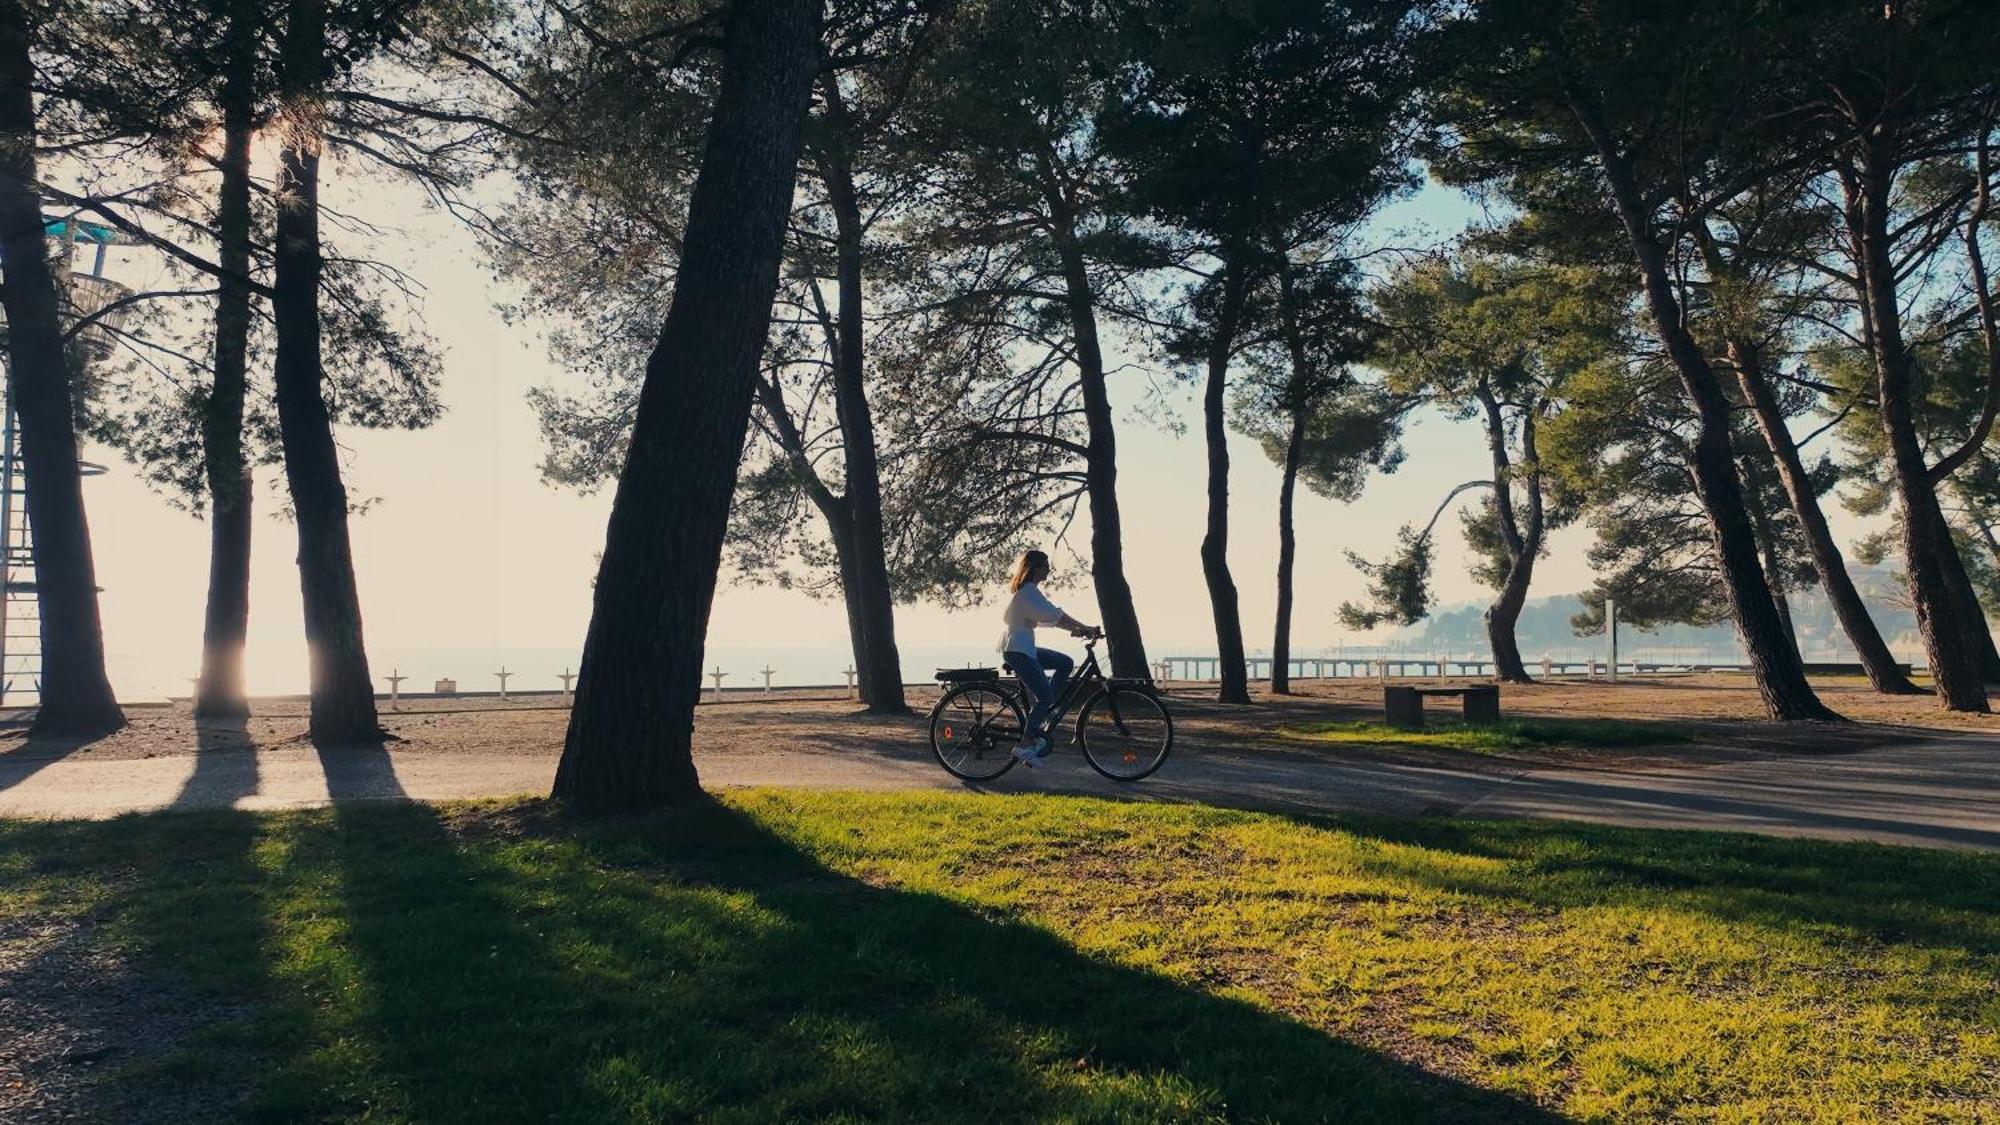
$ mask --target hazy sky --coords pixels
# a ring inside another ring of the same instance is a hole
[[[491,672],[505,659],[521,674],[514,687],[547,686],[579,650],[590,606],[589,584],[608,511],[608,495],[582,496],[539,480],[540,437],[524,393],[532,386],[563,382],[532,329],[508,327],[493,310],[509,289],[486,270],[471,234],[425,204],[419,191],[328,162],[326,199],[385,226],[390,235],[371,247],[343,234],[342,245],[401,265],[427,288],[422,314],[443,352],[444,418],[430,430],[411,433],[342,432],[350,495],[380,500],[351,524],[370,659],[378,676],[398,666],[419,686],[449,674],[468,688],[492,688]],[[1213,652],[1213,634],[1197,551],[1203,532],[1205,464],[1195,386],[1134,368],[1114,376],[1113,397],[1119,416],[1120,489],[1129,573],[1150,654]],[[207,526],[153,494],[129,466],[101,448],[87,454],[113,470],[87,483],[112,679],[124,699],[184,694],[198,663],[207,562]],[[1350,637],[1335,620],[1336,607],[1362,590],[1343,550],[1380,557],[1401,523],[1426,517],[1451,484],[1488,475],[1484,446],[1476,427],[1432,418],[1406,435],[1409,458],[1399,472],[1371,480],[1361,500],[1345,506],[1299,491],[1294,651],[1307,654]],[[718,594],[708,641],[734,659],[732,685],[750,684],[751,661],[771,658],[784,674],[784,648],[847,645],[841,605],[773,589],[725,585]],[[292,525],[261,517],[256,522],[249,659],[252,692],[302,690],[305,665]],[[1246,640],[1254,652],[1268,650],[1275,599],[1277,471],[1253,442],[1232,439],[1232,567],[1239,588]],[[905,650],[953,647],[976,653],[990,646],[997,595],[983,609],[953,612],[917,605],[898,610],[898,637]],[[1378,231],[1401,244],[1452,234],[1474,214],[1458,196],[1435,187],[1385,213]],[[1537,573],[1534,595],[1571,592],[1587,585],[1586,529],[1560,531]],[[1451,521],[1442,539],[1434,586],[1445,604],[1486,595],[1464,572],[1464,546]],[[1186,433],[1178,435],[1133,412],[1152,384],[1165,385]],[[147,251],[130,250],[110,270],[130,285],[158,278]],[[1058,595],[1080,617],[1097,617],[1087,583]],[[278,506],[273,472],[257,497],[266,515]],[[922,660],[906,660],[905,675],[918,680],[930,671]],[[1071,535],[1088,544],[1082,518]]]

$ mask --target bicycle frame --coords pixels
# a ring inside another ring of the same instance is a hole
[[[1053,700],[1043,731],[1048,736],[1076,714],[1075,737],[1093,769],[1114,781],[1132,781],[1151,775],[1165,759],[1172,742],[1172,717],[1151,678],[1107,676],[1096,655],[1094,638],[1087,643],[1085,656]],[[1018,675],[998,675],[989,668],[941,669],[937,678],[946,685],[931,713],[930,748],[947,771],[969,782],[987,781],[1007,771],[1021,755],[1008,753],[1021,731],[1014,725],[1036,706],[1033,695]],[[1142,763],[1130,747],[1112,743],[1098,747],[1100,736],[1134,738],[1127,721],[1137,700],[1125,699],[1125,691],[1149,701],[1143,715],[1157,717],[1162,726],[1142,726],[1144,736],[1161,738]],[[1099,752],[1122,753],[1128,769],[1100,761]],[[981,692],[997,694],[1004,703],[996,708],[978,699]],[[1100,732],[1095,716],[1101,711],[1110,728]],[[967,698],[973,702],[956,704],[957,710],[948,711],[946,706]]]
[[[1074,710],[1098,691],[1106,690],[1115,683],[1124,683],[1128,681],[1104,675],[1095,650],[1097,639],[1086,641],[1086,657],[1069,678],[1051,709],[1043,728],[1045,733],[1056,731]],[[1024,713],[1031,712],[1035,702],[1031,693],[1016,674],[1005,678],[1021,692]],[[1149,681],[1131,680],[1132,686],[1151,686]]]

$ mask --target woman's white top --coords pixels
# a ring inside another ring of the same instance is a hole
[[[1039,589],[1038,584],[1030,582],[1022,585],[1012,596],[1004,610],[1005,630],[995,651],[1003,653],[1012,651],[1032,655],[1036,652],[1035,627],[1039,625],[1053,625],[1063,617],[1063,611],[1048,599]]]

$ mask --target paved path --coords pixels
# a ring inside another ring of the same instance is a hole
[[[1400,815],[1557,818],[1664,828],[1706,828],[2000,851],[2000,739],[1941,736],[1917,743],[1844,754],[1763,757],[1703,766],[1602,768],[1530,768],[1483,761],[1474,768],[1349,760],[1264,748],[1240,751],[1210,749],[1179,755],[1158,776],[1136,785],[1118,785],[1095,776],[1074,752],[1061,752],[1040,770],[1015,769],[986,790],[1062,792],[1303,811],[1356,811]],[[316,749],[296,746],[255,752],[236,749],[125,760],[71,760],[14,753],[0,758],[0,816],[100,817],[161,808],[279,808],[353,799],[445,799],[547,792],[554,756]],[[918,748],[865,752],[797,747],[777,752],[700,754],[696,764],[709,787],[760,785],[871,789],[957,788]]]

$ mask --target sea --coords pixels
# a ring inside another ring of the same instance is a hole
[[[389,693],[389,676],[400,676],[398,690],[407,695],[431,692],[441,680],[452,681],[460,694],[499,691],[504,670],[509,693],[559,691],[564,673],[578,670],[581,645],[574,646],[432,646],[370,649],[370,664],[382,694]],[[773,689],[845,686],[853,655],[846,645],[773,643],[712,645],[704,653],[703,668],[721,673],[724,691],[762,688],[768,679]],[[176,659],[156,652],[108,651],[108,669],[121,701],[154,702],[189,696],[199,653]],[[997,660],[989,644],[899,645],[905,679],[912,683],[928,682],[938,668],[994,665]],[[1478,648],[1440,650],[1409,645],[1305,645],[1294,650],[1294,659],[1483,660],[1487,654]],[[296,695],[307,690],[304,654],[281,660],[253,654],[246,672],[250,693],[260,696]],[[1742,660],[1740,651],[1683,646],[1621,647],[1621,662],[1684,664],[1733,664]],[[1189,660],[1212,661],[1216,651],[1210,646],[1149,646],[1152,658],[1177,661],[1176,675],[1185,674]],[[1544,655],[1562,664],[1603,657],[1602,646],[1581,644],[1561,651],[1526,653],[1532,671]],[[1266,658],[1269,650],[1251,651],[1253,660]]]

